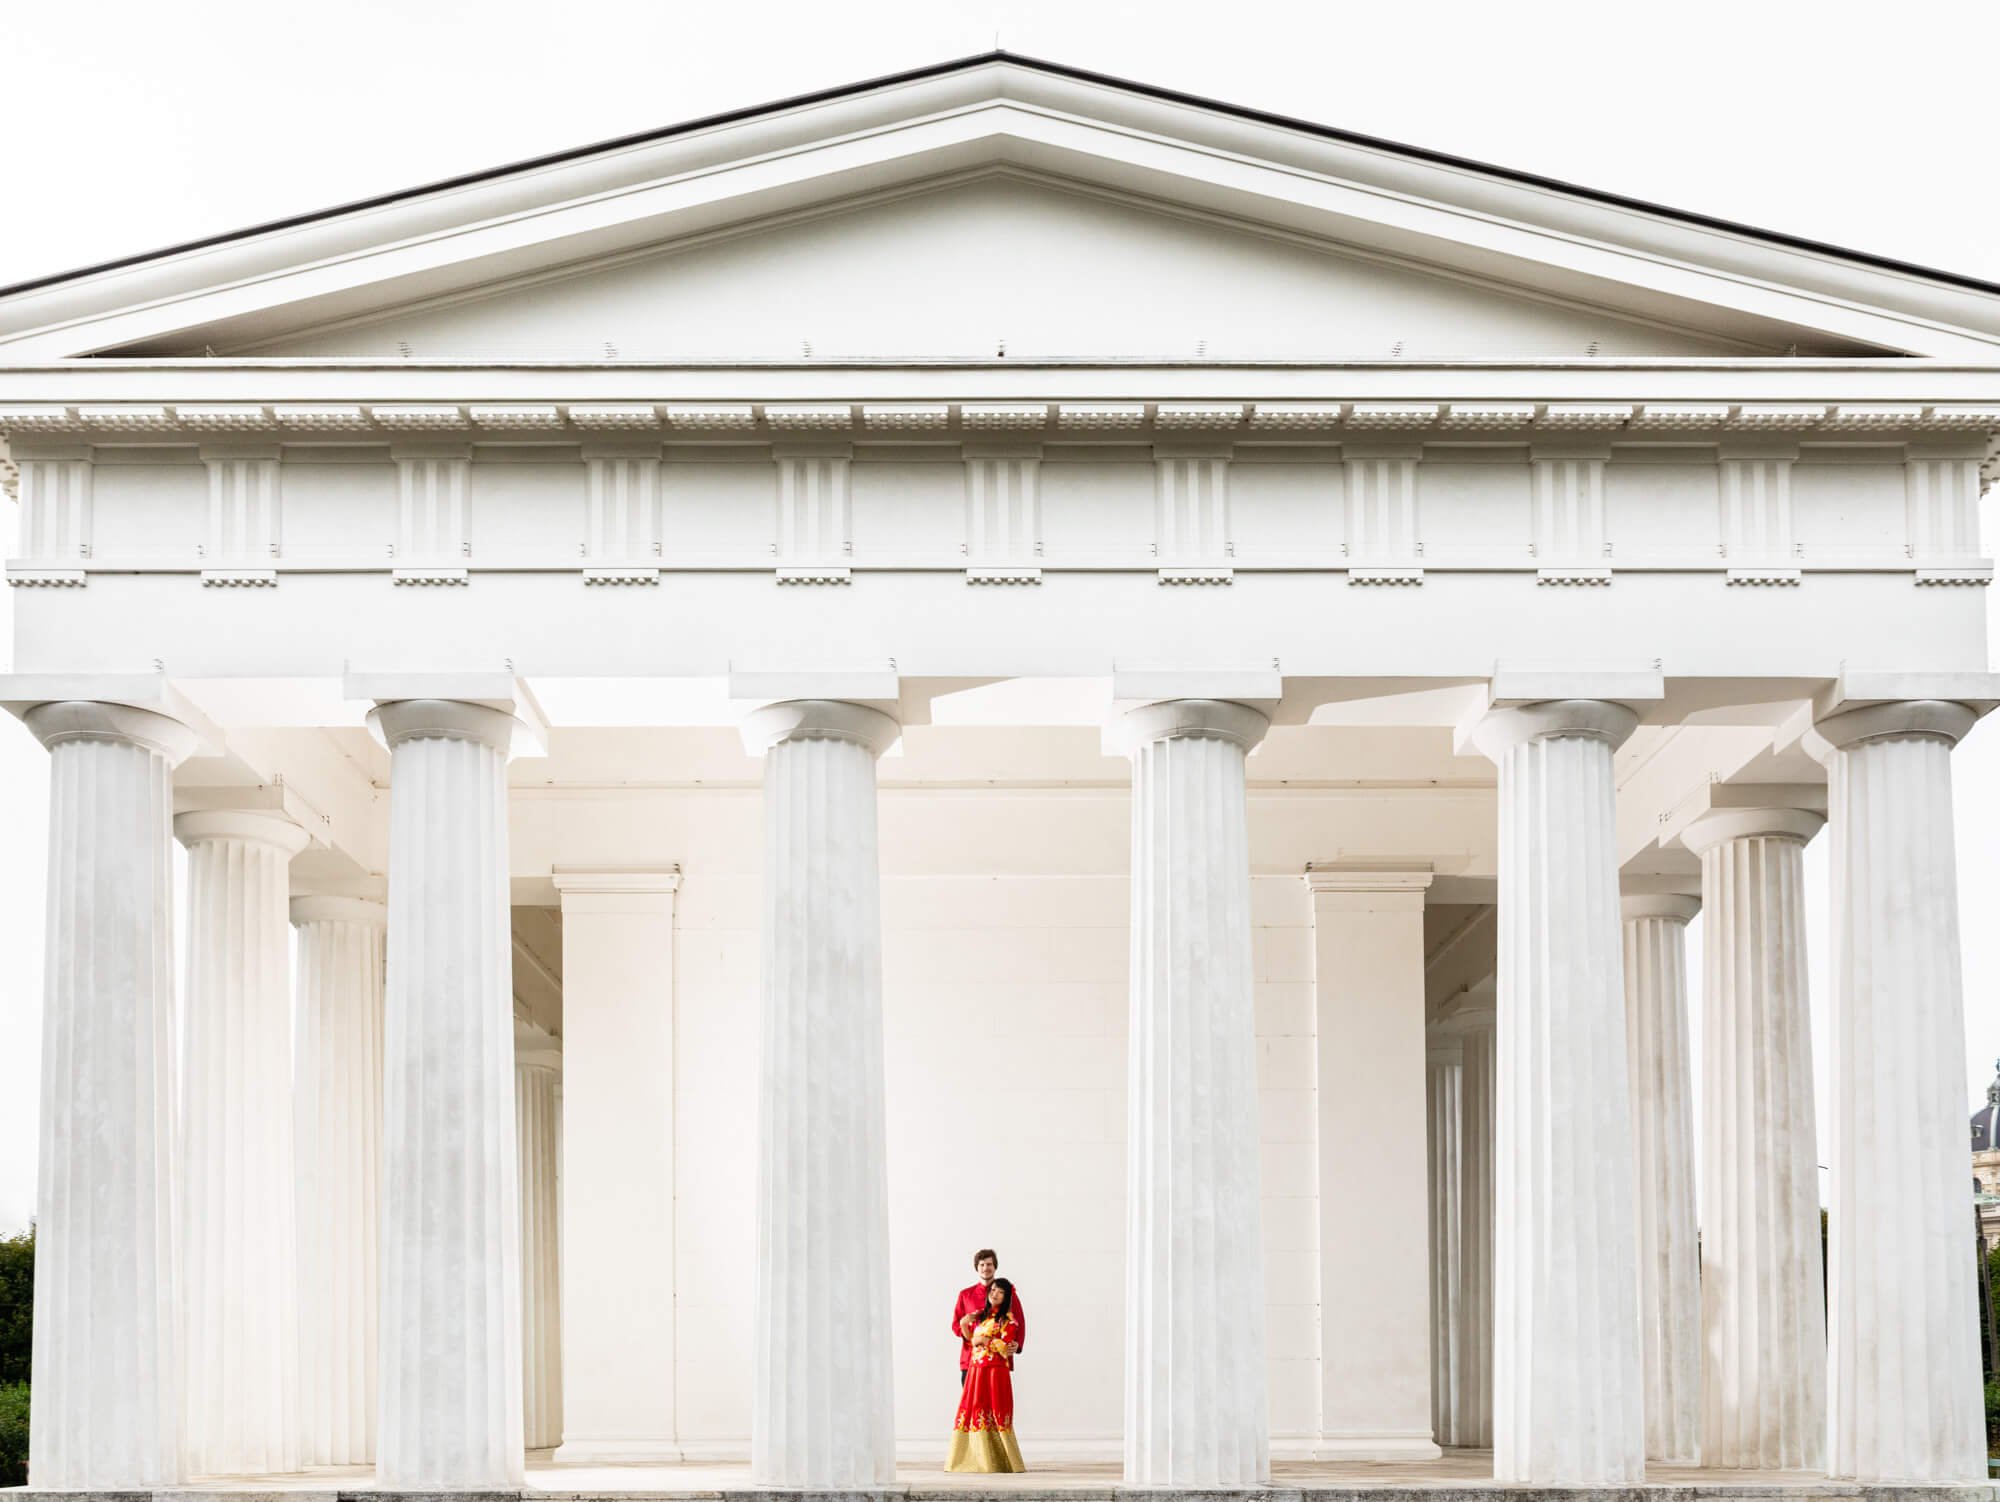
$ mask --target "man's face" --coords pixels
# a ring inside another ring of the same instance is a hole
[[[982,1258],[976,1264],[976,1273],[982,1283],[990,1284],[997,1271],[997,1260],[993,1258]]]

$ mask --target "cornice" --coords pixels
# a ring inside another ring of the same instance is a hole
[[[1853,434],[1870,441],[1941,435],[1977,440],[2000,436],[2000,401],[1817,404],[1729,403],[1584,403],[1557,401],[991,401],[968,400],[886,404],[838,401],[688,405],[663,402],[412,403],[162,402],[15,403],[0,405],[0,434],[11,440],[51,436],[122,443],[152,439],[195,441],[214,434],[262,434],[304,442],[321,435],[392,437],[451,433],[486,439],[661,432],[694,437],[728,435],[785,439],[808,435],[947,435],[1003,432],[1056,439],[1244,432],[1276,440],[1294,435],[1395,434],[1448,441],[1470,433],[1529,441],[1539,434],[1583,433],[1643,440],[1669,433],[1678,441],[1749,433],[1821,438]]]

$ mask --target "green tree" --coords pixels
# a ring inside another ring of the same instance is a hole
[[[36,1236],[32,1226],[27,1232],[0,1239],[0,1385],[29,1382],[31,1373],[33,1275]]]

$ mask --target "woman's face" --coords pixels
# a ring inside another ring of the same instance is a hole
[[[992,1309],[998,1309],[1004,1301],[1005,1293],[1004,1289],[996,1285],[989,1285],[987,1299],[987,1308]]]

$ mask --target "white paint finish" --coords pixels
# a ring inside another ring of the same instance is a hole
[[[1454,1339],[1458,1378],[1453,1429],[1464,1445],[1486,1449],[1492,1445],[1494,1405],[1494,1225],[1496,1053],[1495,1016],[1490,987],[1483,997],[1458,1007],[1453,1021],[1461,1039],[1460,1099],[1459,1266],[1458,1329]]]
[[[39,1487],[81,1490],[175,1486],[184,1476],[175,1244],[175,1051],[170,830],[173,769],[195,746],[189,729],[159,714],[100,703],[65,702],[41,705],[25,714],[28,729],[51,751],[50,850],[40,1111],[40,1143],[29,1475]]]
[[[72,562],[90,556],[94,467],[88,457],[50,457],[37,459],[25,458],[20,461],[18,554],[22,559]]]
[[[1536,456],[1532,461],[1534,558],[1542,566],[1602,566],[1607,560],[1604,491],[1605,457],[1596,456]]]
[[[1957,704],[1915,701],[1852,709],[1820,721],[1815,731],[1829,746],[1833,903],[1831,1194],[1829,1208],[1829,1471],[1834,1477],[1867,1481],[1955,1482],[1982,1479],[1984,1458],[1973,1259],[1967,1253],[1964,1033],[1949,751],[1972,725],[1973,712]]]
[[[894,1415],[881,1004],[882,974],[875,761],[900,729],[887,715],[853,704],[810,700],[772,706],[745,721],[746,744],[765,753],[764,1025],[760,1089],[755,1377],[752,1418],[752,1476],[758,1484],[829,1488],[884,1486],[895,1478]]]
[[[1632,1135],[1647,1462],[1695,1465],[1701,1456],[1702,1302],[1702,1248],[1696,1234],[1693,1063],[1690,1052],[1685,948],[1687,925],[1702,905],[1689,895],[1634,893],[1622,898],[1624,987]]]
[[[564,1374],[562,1360],[561,1246],[558,1178],[561,1084],[557,1053],[539,1047],[525,1052],[517,1048],[514,1071],[520,1215],[523,1429],[527,1449],[545,1449],[558,1445],[564,1434]]]
[[[1310,972],[1314,984],[1319,1296],[1321,1301],[1320,1424],[1315,1453],[1321,1458],[1409,1459],[1435,1456],[1428,1275],[1425,1261],[1414,1254],[1428,1239],[1423,907],[1429,872],[1315,866],[1306,875],[1312,906]]]
[[[587,532],[583,554],[592,561],[657,563],[661,548],[661,466],[656,452],[648,456],[587,455]]]
[[[467,450],[455,455],[420,454],[395,459],[398,475],[398,521],[393,554],[397,564],[455,566],[463,564],[469,551],[469,494],[472,470]]]
[[[520,1486],[523,1463],[521,1278],[510,977],[505,759],[514,721],[500,710],[451,701],[408,700],[380,705],[370,716],[391,746],[389,903],[384,1078],[379,1480],[392,1488]]]
[[[1721,543],[1724,558],[1739,566],[1797,566],[1791,485],[1793,456],[1726,458],[1720,461]]]
[[[301,1465],[371,1464],[375,1453],[378,1381],[380,1193],[384,958],[387,912],[381,903],[352,898],[311,896],[291,899],[290,915],[296,934],[296,1013],[294,1067],[298,1288],[309,1293],[299,1303]]]
[[[1978,457],[1935,458],[1912,455],[1905,465],[1908,541],[1913,558],[1951,560],[1975,558],[1980,554],[1979,526],[1980,462]]]
[[[968,443],[964,467],[965,499],[964,549],[968,562],[999,565],[1032,566],[1039,561],[1041,550],[1040,447],[1026,453],[981,453]]]
[[[676,1045],[679,969],[673,908],[679,873],[669,867],[587,869],[563,866],[555,871],[563,918],[562,1262],[562,1461],[595,1462],[673,1458],[677,1453],[680,1258],[676,1255],[679,1119],[712,1106],[717,1137],[743,1142],[741,1099],[755,1064],[744,1056],[707,1082],[684,1071]],[[719,1249],[732,1247],[720,1215],[704,1240]],[[747,997],[730,998],[747,1021]],[[743,1246],[735,1254],[747,1264],[754,1252]]]
[[[1820,814],[1795,809],[1730,808],[1707,813],[1682,832],[1682,842],[1701,857],[1704,924],[1702,1287],[1704,1340],[1702,1453],[1705,1464],[1726,1469],[1819,1470],[1825,1466],[1827,1370],[1804,900],[1804,844],[1825,822]]]
[[[1460,1111],[1463,1046],[1455,1037],[1439,1035],[1434,1027],[1426,1053],[1428,1234],[1430,1387],[1433,1437],[1440,1446],[1467,1443],[1455,1431],[1461,1410],[1458,1342],[1463,1325],[1461,1305],[1462,1269],[1460,1214],[1462,1184]]]
[[[1183,699],[1126,712],[1106,734],[1125,748],[1133,762],[1131,998],[1126,1257],[1125,1483],[1129,1485],[1255,1486],[1270,1475],[1257,1153],[1256,1084],[1244,761],[1268,728],[1264,715],[1240,705]]]
[[[201,554],[205,566],[244,566],[269,567],[280,551],[280,466],[276,447],[255,455],[203,454],[208,476],[207,528]]]
[[[394,356],[400,339],[417,352],[596,358],[610,336],[624,358],[796,358],[809,338],[814,357],[992,356],[1003,338],[1010,358],[1038,355],[1195,356],[1200,345],[1219,358],[1386,357],[1400,341],[1407,359],[1451,353],[1580,355],[1594,338],[1604,353],[1700,354],[1730,351],[1728,343],[1425,272],[1232,225],[1006,173],[946,186],[713,244],[677,249],[508,290],[486,300],[399,313],[371,324],[292,336],[263,353]],[[1148,288],[1174,289],[1171,298],[1145,295]]]
[[[1496,1141],[1494,1466],[1497,1481],[1543,1484],[1631,1484],[1644,1475],[1644,1428],[1615,836],[1613,753],[1637,724],[1632,710],[1603,701],[1571,700],[1494,711],[1476,728],[1476,743],[1500,768],[1498,1047]]]
[[[1230,464],[1228,457],[1205,453],[1187,456],[1159,452],[1155,457],[1156,509],[1153,550],[1162,564],[1225,564],[1231,555]]]
[[[308,840],[306,831],[282,815],[245,811],[181,813],[173,825],[188,853],[187,1014],[183,1044],[181,1244],[186,1351],[185,1438],[189,1471],[198,1475],[272,1474],[297,1470],[301,1464],[294,1187],[295,1179],[288,913],[289,863]]]
[[[781,449],[776,456],[778,472],[775,530],[770,553],[782,564],[846,565],[854,548],[850,482],[850,459],[846,450],[791,452]]]
[[[1361,562],[1412,563],[1423,553],[1417,472],[1420,449],[1413,445],[1404,453],[1372,454],[1364,452],[1361,445],[1348,445],[1343,454],[1345,500],[1343,541],[1345,556]]]

